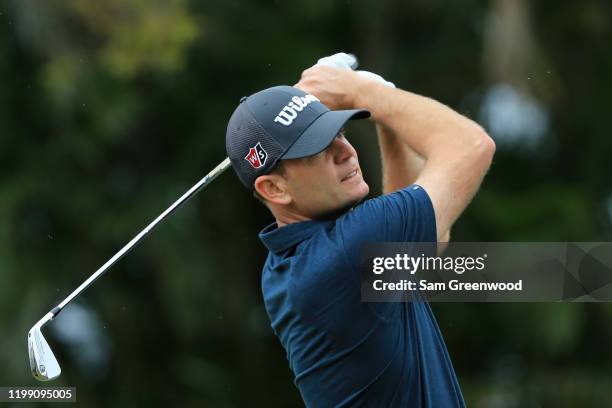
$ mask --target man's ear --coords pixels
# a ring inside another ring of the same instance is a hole
[[[268,202],[281,205],[287,205],[291,203],[292,199],[287,190],[286,179],[280,175],[276,174],[261,175],[255,180],[254,187],[259,195]]]

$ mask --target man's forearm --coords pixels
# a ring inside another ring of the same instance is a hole
[[[394,135],[402,142],[407,144],[418,154],[426,160],[434,153],[439,154],[443,151],[451,152],[464,151],[469,143],[478,141],[473,135],[480,126],[474,122],[435,100],[402,90],[386,87],[373,81],[359,81],[360,89],[355,93],[354,106],[367,109],[371,112],[373,120]]]
[[[383,193],[386,194],[396,191],[414,183],[423,169],[425,163],[424,159],[405,143],[395,136],[390,130],[379,124],[376,124],[377,131],[381,153],[381,158],[383,174]],[[438,251],[438,255],[444,252],[450,240],[450,229],[439,238]]]
[[[386,194],[400,189],[414,183],[423,168],[425,162],[423,158],[404,142],[389,128],[381,124],[376,124],[379,144],[381,155],[383,182],[383,193]]]

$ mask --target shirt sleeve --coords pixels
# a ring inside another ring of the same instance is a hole
[[[361,248],[365,243],[392,242],[437,242],[435,214],[432,203],[427,193],[421,186],[411,185],[401,190],[366,201],[338,219],[336,223],[336,230],[343,245],[349,264],[355,272],[359,267]]]

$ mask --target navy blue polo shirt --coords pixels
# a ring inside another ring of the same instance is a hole
[[[443,339],[429,305],[425,302],[369,303],[361,302],[360,247],[367,242],[436,242],[436,228],[434,212],[430,199],[422,187],[413,185],[402,190],[366,201],[333,221],[309,221],[290,224],[280,228],[273,224],[262,230],[259,237],[270,251],[263,269],[262,286],[265,306],[273,329],[285,350],[297,386],[307,407],[465,407],[463,397]]]

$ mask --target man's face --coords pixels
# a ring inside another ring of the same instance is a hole
[[[296,212],[311,219],[315,219],[335,214],[356,204],[368,195],[369,187],[363,178],[356,151],[346,138],[343,129],[325,150],[316,155],[304,158],[284,160],[283,164],[285,172],[286,190],[292,198],[292,204]]]

